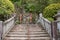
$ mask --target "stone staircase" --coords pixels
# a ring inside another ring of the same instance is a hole
[[[11,30],[4,39],[5,40],[51,40],[51,39],[47,32],[41,27],[40,27],[36,24],[20,24],[22,25],[18,25]]]

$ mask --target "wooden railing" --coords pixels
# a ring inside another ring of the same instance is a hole
[[[6,22],[0,21],[0,30],[1,36],[0,34],[1,38],[4,38],[9,31],[14,27],[15,23],[15,16],[13,16],[13,17],[5,21]]]

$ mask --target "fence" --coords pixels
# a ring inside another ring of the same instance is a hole
[[[40,14],[39,21],[43,27],[45,30],[46,28],[46,30],[51,37],[52,33],[51,35],[52,28],[51,30],[51,22],[46,19],[41,15],[43,14]]]
[[[47,31],[50,36],[52,40],[60,40],[60,17],[58,17],[56,21],[51,22],[42,16],[42,15],[41,13],[38,21],[39,22],[40,22],[43,28]],[[58,22],[58,20],[59,20],[59,21]]]
[[[56,25],[57,28],[57,39],[60,40],[60,21],[58,21],[56,22],[57,26]]]
[[[0,21],[0,38],[4,37],[2,38],[4,38],[9,31],[14,27],[15,23],[15,16],[13,16],[13,17],[9,19],[4,22]]]
[[[2,26],[2,21],[0,21],[0,40],[2,40],[2,28],[3,24]]]

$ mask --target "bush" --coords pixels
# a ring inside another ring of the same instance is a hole
[[[1,20],[5,19],[3,18],[7,16],[5,15],[9,15],[14,12],[14,5],[10,2],[12,1],[6,0],[0,0],[0,16],[1,14],[0,20]]]
[[[12,1],[13,3],[19,1],[21,0],[9,0]]]
[[[60,3],[55,3],[57,4],[51,4],[45,8],[43,12],[43,16],[46,18],[51,18],[52,21],[53,19],[53,17],[56,13],[57,15],[57,12],[60,8]]]

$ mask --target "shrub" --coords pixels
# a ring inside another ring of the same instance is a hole
[[[57,4],[53,3],[55,4],[51,4],[45,8],[43,12],[43,16],[46,18],[51,18],[51,20],[53,20],[53,16],[58,13],[57,12],[60,8],[60,3],[55,3]]]
[[[19,1],[21,0],[9,0],[12,1],[13,3]]]
[[[9,15],[14,12],[14,5],[10,2],[12,1],[6,0],[0,0],[0,16],[1,14],[0,20],[3,20],[6,15]],[[2,19],[2,17],[3,17],[3,18]]]

